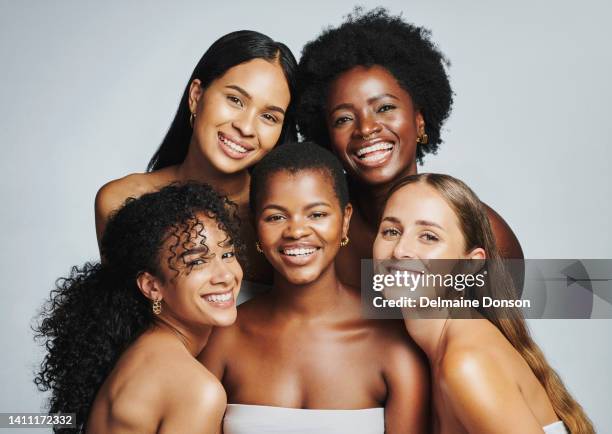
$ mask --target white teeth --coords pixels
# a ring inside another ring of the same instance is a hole
[[[233,295],[231,291],[223,294],[216,294],[206,295],[205,299],[210,302],[226,302],[232,299]]]
[[[284,249],[283,252],[284,254],[292,256],[307,255],[314,253],[317,249],[315,248],[293,248],[291,249]]]
[[[383,142],[381,143],[377,143],[373,145],[362,148],[357,151],[357,155],[358,157],[362,157],[363,155],[381,150],[389,150],[393,148],[393,144],[388,142]]]
[[[219,136],[221,141],[235,151],[242,153],[246,153],[248,150],[245,148],[239,145],[228,139],[224,136]]]

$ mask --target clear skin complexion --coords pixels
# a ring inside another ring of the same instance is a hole
[[[247,224],[242,225],[241,236],[247,246],[247,257],[250,265],[248,279],[262,282],[271,281],[271,269],[252,247],[255,241],[254,230],[248,222],[248,190],[250,178],[246,169],[258,161],[275,146],[280,137],[286,111],[290,101],[290,91],[282,69],[277,61],[270,62],[262,59],[255,59],[231,68],[223,75],[211,83],[204,89],[197,78],[191,83],[189,91],[189,108],[194,115],[193,132],[185,160],[180,164],[149,173],[137,173],[107,183],[98,191],[95,204],[97,237],[100,239],[111,212],[121,206],[127,197],[137,197],[156,190],[170,183],[192,180],[208,183],[225,192],[239,207],[239,215]]]
[[[376,65],[371,67],[357,66],[341,74],[331,82],[326,103],[326,122],[332,148],[347,170],[351,184],[355,211],[348,236],[356,242],[340,252],[337,258],[337,270],[341,280],[352,286],[360,286],[359,275],[352,271],[360,267],[360,259],[370,257],[377,229],[378,220],[388,193],[394,182],[405,176],[417,174],[416,154],[417,137],[427,130],[422,113],[415,106],[409,93],[401,87],[393,75],[384,67]],[[495,211],[486,207],[502,257],[522,258],[523,254],[517,239],[505,221]],[[380,149],[372,148],[375,144]]]
[[[93,404],[88,423],[87,433],[156,433],[160,434],[181,432],[218,433],[226,404],[226,394],[216,377],[194,359],[206,344],[213,326],[228,326],[237,318],[235,300],[239,290],[242,277],[242,269],[236,260],[232,246],[228,244],[226,234],[217,228],[217,222],[204,216],[199,216],[205,228],[202,232],[207,249],[202,249],[200,236],[187,248],[180,246],[176,251],[179,256],[171,263],[178,272],[168,267],[169,247],[176,241],[171,237],[165,243],[160,260],[161,277],[146,272],[139,275],[137,283],[143,295],[151,300],[162,300],[162,312],[156,318],[156,324],[144,333],[125,351],[100,389]]]
[[[333,182],[329,175],[319,170],[306,170],[293,174],[282,171],[270,175],[254,215],[262,250],[275,269],[273,290],[240,305],[236,324],[228,328],[215,329],[207,346],[199,358],[223,383],[228,395],[228,402],[235,403],[309,409],[355,409],[385,407],[386,432],[427,432],[428,410],[428,373],[423,358],[397,322],[363,320],[361,313],[360,297],[357,292],[342,285],[337,279],[334,262],[342,237],[347,233],[352,207],[341,208],[333,188]]]
[[[407,331],[428,357],[432,374],[432,399],[434,415],[434,432],[443,434],[520,432],[525,433],[543,433],[542,427],[558,420],[545,391],[525,361],[494,325],[485,319],[416,319],[412,316],[406,316],[405,323]],[[435,189],[423,183],[414,183],[402,187],[391,196],[385,208],[373,249],[373,258],[379,260],[385,259],[425,261],[432,259],[485,259],[486,252],[479,247],[467,251],[463,234],[454,211]]]

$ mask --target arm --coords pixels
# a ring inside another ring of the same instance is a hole
[[[99,245],[105,228],[111,213],[119,208],[123,203],[127,196],[124,195],[121,186],[121,180],[116,180],[108,183],[101,187],[98,191],[95,198],[95,218],[96,234]]]
[[[429,425],[430,417],[430,376],[428,362],[411,339],[405,336],[390,344],[386,350],[387,357],[385,363],[384,375],[387,386],[387,398],[385,406],[385,432],[392,433],[430,433]]]
[[[476,354],[472,351],[464,350],[446,357],[442,364],[440,378],[443,399],[448,402],[455,416],[469,433],[488,434],[514,433],[531,434],[542,434],[543,430],[524,400],[519,388],[512,376],[503,370],[496,361],[486,355]]]
[[[487,205],[483,203],[489,219],[501,257],[511,259],[523,259],[524,257],[521,246],[516,236],[510,227],[500,215]]]

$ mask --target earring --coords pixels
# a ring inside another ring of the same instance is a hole
[[[341,241],[340,246],[343,247],[347,246],[349,244],[349,240],[350,241],[348,236],[344,236]]]
[[[159,315],[160,314],[162,310],[161,299],[155,299],[157,300],[153,300],[152,306],[152,310],[155,315]]]
[[[426,145],[428,142],[428,135],[425,133],[424,128],[424,127],[420,130],[422,131],[417,138],[416,142],[417,144]]]
[[[257,252],[262,253],[263,255],[263,251],[262,249],[259,241],[256,241],[255,245],[256,247]]]
[[[193,126],[194,120],[196,116],[194,112],[191,112],[189,120],[191,126],[193,129]]]

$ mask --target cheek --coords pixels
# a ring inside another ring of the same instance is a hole
[[[373,258],[377,260],[387,259],[391,257],[392,253],[395,243],[383,239],[378,236],[375,240],[373,247]]]
[[[271,151],[275,146],[280,138],[282,130],[282,123],[274,126],[264,125],[260,126],[258,133],[260,145],[263,150],[267,152]]]
[[[265,223],[259,223],[257,227],[257,233],[261,246],[268,246],[275,243],[279,239],[281,238],[282,231],[283,229],[281,224],[274,225],[270,224],[263,222]]]

